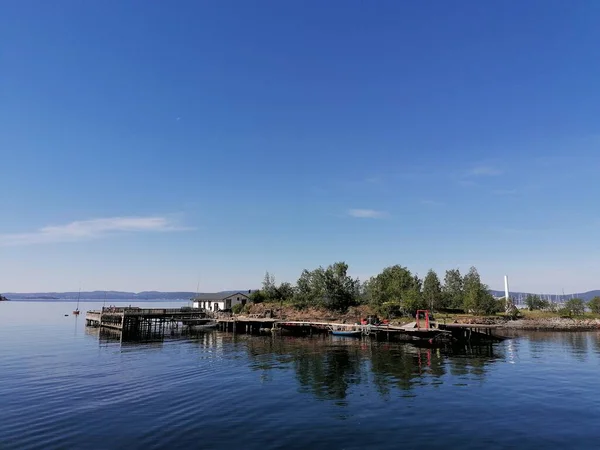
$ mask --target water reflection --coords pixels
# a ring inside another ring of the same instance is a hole
[[[600,350],[599,343],[600,333],[586,332],[562,331],[532,331],[528,332],[516,332],[512,335],[517,338],[525,338],[529,341],[530,352],[535,359],[555,355],[557,347],[565,350],[566,354],[580,362],[584,362],[588,360],[590,353],[590,345]]]
[[[300,338],[287,338],[279,337],[259,338],[247,338],[247,349],[253,370],[265,372],[280,369],[293,369],[301,392],[313,394],[316,398],[343,402],[352,393],[353,387],[363,384],[373,384],[379,393],[386,398],[395,388],[404,392],[411,391],[418,385],[438,385],[443,383],[443,378],[448,372],[453,375],[483,380],[491,364],[506,357],[503,344],[494,344],[472,347],[422,348],[410,344],[396,343],[382,343],[349,339],[339,339],[328,337]]]

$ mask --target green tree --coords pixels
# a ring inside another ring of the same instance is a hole
[[[549,302],[548,302],[537,295],[528,294],[525,300],[526,305],[529,310],[531,311],[536,310],[540,310],[545,309],[549,307]]]
[[[300,308],[304,308],[313,306],[321,306],[325,295],[325,282],[324,269],[321,267],[312,271],[304,270],[297,281],[294,299],[294,304]]]
[[[475,267],[471,267],[468,273],[464,276],[463,283],[464,299],[463,306],[464,310],[472,312],[476,314],[492,314],[496,312],[497,308],[497,303],[489,291],[487,286],[482,283],[479,275]]]
[[[427,305],[430,310],[436,310],[444,306],[441,285],[440,281],[435,271],[429,270],[423,282],[423,286],[422,293],[423,299]]]
[[[600,296],[596,296],[588,302],[588,306],[593,313],[596,314],[600,314]]]
[[[326,307],[333,310],[340,311],[346,311],[348,307],[357,305],[359,296],[360,283],[358,279],[354,279],[347,274],[348,266],[345,262],[337,262],[332,265],[328,266],[324,273],[325,279],[325,285]]]
[[[325,269],[321,267],[312,271],[304,270],[297,283],[294,299],[295,304],[300,307],[318,306],[322,306],[332,310],[341,311],[345,311],[348,307],[356,305],[360,298],[360,281],[349,276],[347,272],[349,266],[344,262],[336,262]]]
[[[408,269],[399,265],[395,265],[390,267],[386,267],[382,272],[368,281],[365,286],[366,298],[370,305],[382,314],[390,314],[394,311],[409,310],[412,305],[404,305],[407,296],[411,297],[407,300],[412,303],[417,293],[407,294],[410,291],[420,292],[420,281],[418,277],[414,277]]]
[[[254,303],[262,303],[264,302],[268,299],[262,290],[256,290],[250,294],[250,301]]]
[[[447,307],[454,308],[463,308],[463,298],[464,294],[463,289],[463,278],[459,269],[451,269],[446,271],[444,280],[443,293],[445,298],[444,301]]]
[[[283,302],[287,302],[292,301],[295,294],[295,288],[291,283],[287,282],[283,282],[277,289],[277,294],[279,301]]]
[[[262,285],[262,290],[265,296],[268,301],[274,301],[278,300],[277,288],[275,282],[275,277],[267,271],[264,278]]]
[[[565,304],[564,308],[568,313],[570,315],[575,315],[573,316],[583,315],[585,312],[585,304],[583,300],[579,298],[575,298],[568,300]]]
[[[423,296],[420,290],[419,291],[416,287],[407,291],[403,294],[402,303],[402,312],[413,317],[417,310],[422,309],[426,309],[427,307],[426,301]]]

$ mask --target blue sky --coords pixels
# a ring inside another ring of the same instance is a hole
[[[195,290],[199,278],[202,291],[257,287],[267,269],[280,281],[295,281],[302,270],[344,259],[355,275],[365,279],[390,264],[402,264],[423,276],[430,267],[438,271],[475,265],[491,288],[501,288],[503,274],[509,274],[512,289],[558,293],[600,288],[600,188],[597,180],[600,169],[600,61],[598,57],[600,3],[594,1],[416,2],[318,1],[8,2],[0,18],[1,61],[0,80],[0,291],[37,291],[87,289],[151,290]]]

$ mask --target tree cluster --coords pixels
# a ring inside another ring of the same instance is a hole
[[[540,310],[548,309],[551,306],[549,301],[543,299],[537,295],[528,294],[525,299],[525,303],[529,311]]]
[[[588,302],[588,306],[593,314],[600,314],[600,296],[596,296]]]
[[[579,316],[584,315],[585,311],[585,303],[582,299],[578,298],[574,298],[567,301],[564,305],[564,307],[558,312],[562,315],[571,316]]]
[[[260,290],[253,293],[250,299],[257,303],[265,301],[290,304],[299,308],[322,307],[335,311],[345,311],[352,306],[367,304],[380,314],[387,317],[402,315],[413,315],[419,309],[427,309],[435,311],[448,308],[458,309],[478,314],[490,314],[500,311],[501,305],[491,295],[487,286],[482,283],[477,270],[473,267],[463,277],[458,269],[447,270],[443,284],[436,273],[431,269],[422,280],[405,267],[398,265],[388,267],[362,284],[359,279],[348,276],[348,265],[344,262],[337,262],[325,268],[320,267],[311,271],[304,270],[294,286],[289,283],[277,284],[273,275],[267,272]]]

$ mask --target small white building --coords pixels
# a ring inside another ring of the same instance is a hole
[[[245,305],[249,301],[250,290],[246,293],[239,292],[233,293],[229,292],[198,294],[193,300],[193,308],[203,309],[209,311],[217,311],[230,310],[234,305],[239,304]]]

